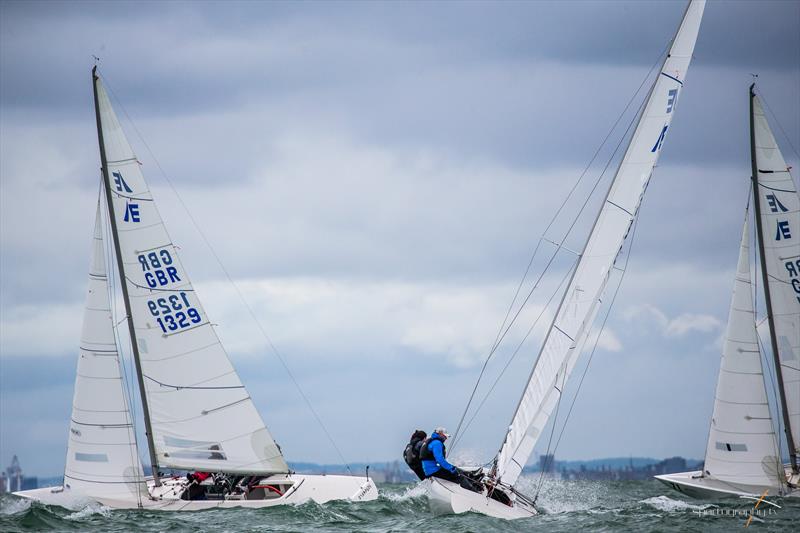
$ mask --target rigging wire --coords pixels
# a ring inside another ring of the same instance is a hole
[[[783,421],[780,415],[779,396],[777,381],[770,359],[767,355],[766,348],[762,341],[761,336],[756,323],[756,335],[760,350],[761,356],[763,358],[762,367],[765,363],[772,387],[772,393],[776,403],[774,410],[768,405],[770,409],[770,416],[777,421],[778,428],[776,436],[779,459],[783,457]],[[761,264],[759,260],[759,248],[757,240],[761,238],[757,231],[753,231],[753,260],[755,267],[753,274],[754,300],[754,320],[758,315],[758,289],[759,273],[761,268]],[[768,311],[765,315],[764,320],[768,319]],[[766,285],[763,290],[769,290]],[[751,182],[751,192],[753,190]],[[781,464],[783,460],[778,460]],[[756,216],[754,211],[753,218]],[[787,452],[788,450],[788,441],[787,443]]]
[[[591,199],[600,183],[603,179],[611,164],[630,131],[646,104],[646,98],[640,104],[635,114],[633,115],[613,151],[606,162],[604,167],[587,196],[578,212],[558,245],[555,252],[526,297],[515,315],[504,332],[500,340],[502,341],[515,322],[540,282],[549,269],[557,253],[563,246],[563,244],[571,233],[580,217]],[[474,419],[484,402],[476,409],[470,423]],[[504,373],[511,361],[509,361],[499,377]],[[497,379],[496,381],[489,392],[493,391],[497,383]],[[515,351],[510,358],[513,359],[516,355],[517,351]],[[466,409],[462,419],[466,416]],[[652,68],[648,75],[652,72]]]
[[[116,271],[112,254],[113,242],[113,234],[108,216],[103,217],[101,213],[109,213],[103,194],[105,185],[101,174],[99,194],[101,236],[103,236],[103,248],[109,304],[111,315],[112,329],[122,376],[127,405],[126,418],[129,424],[129,437],[133,443],[131,451],[131,465],[134,469],[136,481],[137,501],[138,506],[142,508],[142,483],[147,491],[143,468],[140,470],[143,477],[139,478],[140,469],[136,467],[142,464],[138,443],[136,405],[133,389],[132,380],[133,370],[125,363],[126,359],[118,329],[121,322],[125,320],[117,321],[118,314],[117,305]]]
[[[638,223],[638,216],[634,218],[630,242],[623,267],[620,269],[621,273],[619,281],[614,291],[606,313],[600,327],[582,374],[561,428],[553,450],[553,455],[557,451],[581,389],[600,340],[622,284],[628,269],[628,264],[632,251],[635,240]],[[540,477],[540,482],[533,500],[537,499],[542,485],[543,471]],[[557,420],[557,411],[553,426],[553,430],[551,430],[551,439]],[[564,394],[563,393],[559,395],[559,404]],[[546,455],[550,453],[549,443]]]
[[[545,313],[565,282],[569,277],[577,263],[577,258],[571,266],[567,269],[559,283],[550,296],[547,302],[528,330],[523,338],[519,343],[488,391],[484,395],[480,403],[473,413],[471,418],[467,422],[461,435],[456,437],[451,447],[451,450],[455,448],[461,438],[469,429],[482,408],[494,390],[520,350],[532,332],[539,321]]]
[[[778,424],[777,433],[774,433],[775,442],[778,455],[778,463],[782,469],[783,445],[784,438],[782,438],[783,432],[782,418],[779,414],[779,406],[775,406],[775,416],[773,417],[772,409],[768,401],[768,407],[770,411],[770,417],[777,420]],[[768,363],[768,358],[766,355],[765,346],[760,334],[756,327],[756,334],[761,353],[763,359],[762,364],[767,361],[767,373],[769,376],[772,387],[772,392],[776,398],[778,394],[776,378],[773,373],[773,369]],[[783,479],[786,472],[780,472],[779,479]],[[788,452],[788,443],[787,445],[787,454]]]
[[[756,320],[756,335],[760,350],[760,356],[762,359],[762,368],[766,367],[772,389],[773,398],[775,398],[775,404],[774,409],[768,404],[771,418],[777,421],[776,445],[778,453],[779,463],[782,467],[782,461],[784,445],[784,437],[783,420],[780,414],[779,396],[777,380],[772,364],[774,364],[767,355],[767,351],[758,328],[759,323]],[[757,231],[753,231],[753,262],[754,266],[752,280],[753,278],[753,285],[754,319],[758,318],[758,290],[759,274],[761,267],[761,263],[759,260],[759,248],[758,241],[761,237]],[[752,180],[751,179],[750,191],[753,195],[748,194],[748,210],[750,205],[750,200],[754,196]],[[761,322],[768,319],[768,310],[766,310],[765,315]],[[754,220],[753,226],[756,226],[755,219],[756,215],[754,210],[753,214]],[[762,289],[765,291],[769,290],[767,286]],[[788,454],[788,442],[787,440],[786,447]]]
[[[800,154],[793,144],[790,138],[784,129],[781,123],[769,105],[768,100],[763,90],[760,85],[757,88],[762,100],[766,106],[775,123],[777,124],[784,137],[797,158],[800,159]]]
[[[234,287],[236,293],[250,316],[255,323],[262,336],[280,363],[309,410],[320,427],[349,473],[353,474],[350,466],[325,425],[279,351],[256,316],[252,308],[244,297],[242,292],[231,276],[214,248],[208,239],[171,180],[163,168],[119,98],[117,96],[108,80],[107,76],[103,75],[107,87],[135,131],[137,136],[148,152],[162,176],[178,200],[195,229],[210,252],[229,283]]]
[[[539,282],[547,271],[556,255],[570,234],[575,224],[582,213],[619,146],[615,150],[586,199],[561,241],[557,244],[552,256],[513,318],[511,324],[504,330],[507,321],[542,243],[547,233],[557,219],[591,167],[599,154],[642,89],[670,45],[669,42],[661,51],[642,80],[639,86],[628,101],[623,109],[592,156],[577,180],[547,225],[536,245],[530,259],[509,306],[488,355],[485,359],[482,367],[455,431],[453,449],[458,441],[459,432],[469,411],[470,407],[490,361],[505,336],[537,287]],[[644,101],[633,118],[636,118],[644,105]],[[622,137],[624,139],[633,121],[632,120]]]

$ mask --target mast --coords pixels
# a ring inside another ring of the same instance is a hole
[[[758,166],[756,158],[755,129],[754,102],[755,95],[753,82],[749,88],[750,102],[749,107],[750,115],[751,178],[753,185],[754,203],[760,261],[769,329],[771,346],[776,373],[781,410],[790,458],[792,472],[798,474],[798,460],[794,441],[791,430],[791,425],[784,384],[773,313],[766,258],[764,250],[762,221],[761,216],[761,197],[758,179]]]
[[[114,209],[103,134],[97,88],[98,77],[96,65],[92,70],[92,80],[99,147],[101,159],[101,165],[109,217],[112,233],[118,270],[122,281],[121,285],[132,349],[143,410],[145,429],[155,486],[161,485],[158,473],[158,463],[151,425],[149,409],[147,404],[145,386],[141,368],[140,357],[132,315],[131,306],[127,286],[125,282],[125,272],[121,249],[118,239],[118,232]]]
[[[618,167],[567,287],[562,296],[496,459],[492,474],[509,485],[514,485],[561,397],[563,385],[574,368],[587,340],[616,260],[637,213],[672,119],[692,56],[705,4],[704,0],[690,0],[659,73],[653,83],[623,157]]]

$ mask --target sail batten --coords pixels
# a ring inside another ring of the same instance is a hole
[[[95,77],[99,127],[102,132],[111,215],[120,257],[119,262],[130,314],[132,343],[136,345],[141,391],[147,408],[155,463],[161,467],[246,474],[288,472],[288,466],[241,381],[215,331],[181,262],[178,251],[168,233],[135,155],[120,125],[101,80]]]
[[[704,0],[694,0],[689,3],[664,64],[655,80],[630,141],[568,286],[546,336],[535,366],[496,460],[496,476],[508,484],[514,484],[528,459],[562,392],[558,384],[566,383],[588,338],[588,334],[599,310],[602,295],[617,257],[637,212],[670,125],[674,110],[677,105],[696,40],[705,4]]]

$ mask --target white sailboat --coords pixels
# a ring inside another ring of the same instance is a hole
[[[743,233],[737,274],[733,293],[703,470],[655,476],[661,481],[676,490],[696,498],[713,498],[744,496],[759,497],[763,495],[800,496],[798,465],[800,421],[800,234],[800,200],[793,180],[769,126],[760,101],[751,85],[750,105],[753,200],[763,282],[760,287],[764,292],[772,353],[775,361],[777,396],[781,418],[773,420],[770,411],[762,363],[751,284],[749,257],[749,235],[747,221]],[[789,451],[790,465],[782,465],[780,449],[781,436],[775,425],[782,426]]]
[[[583,349],[600,306],[604,290],[621,248],[635,217],[660,152],[676,106],[692,56],[705,5],[705,0],[690,0],[661,69],[654,82],[624,155],[548,331],[538,357],[498,454],[487,472],[483,493],[472,492],[454,483],[435,478],[428,479],[430,506],[435,513],[459,513],[471,511],[507,519],[529,517],[537,513],[531,500],[515,489],[518,479],[562,393],[562,389]]]
[[[93,255],[73,403],[64,487],[18,492],[19,496],[60,504],[78,499],[90,499],[114,508],[148,508],[168,510],[194,510],[221,507],[262,507],[313,500],[319,503],[340,499],[365,501],[377,498],[377,488],[369,477],[334,475],[300,475],[291,472],[227,355],[183,267],[142,174],[139,163],[126,138],[95,68],[92,73],[103,180],[95,227]],[[154,476],[145,480],[139,457],[110,308],[111,296],[104,257],[103,220],[110,228],[143,410],[148,449]],[[159,467],[214,474],[203,481],[190,481],[185,477],[159,478]]]

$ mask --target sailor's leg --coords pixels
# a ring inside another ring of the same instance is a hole
[[[455,483],[460,483],[461,475],[457,472],[451,472],[443,468],[441,468],[434,473],[433,473],[431,477],[437,477]]]

